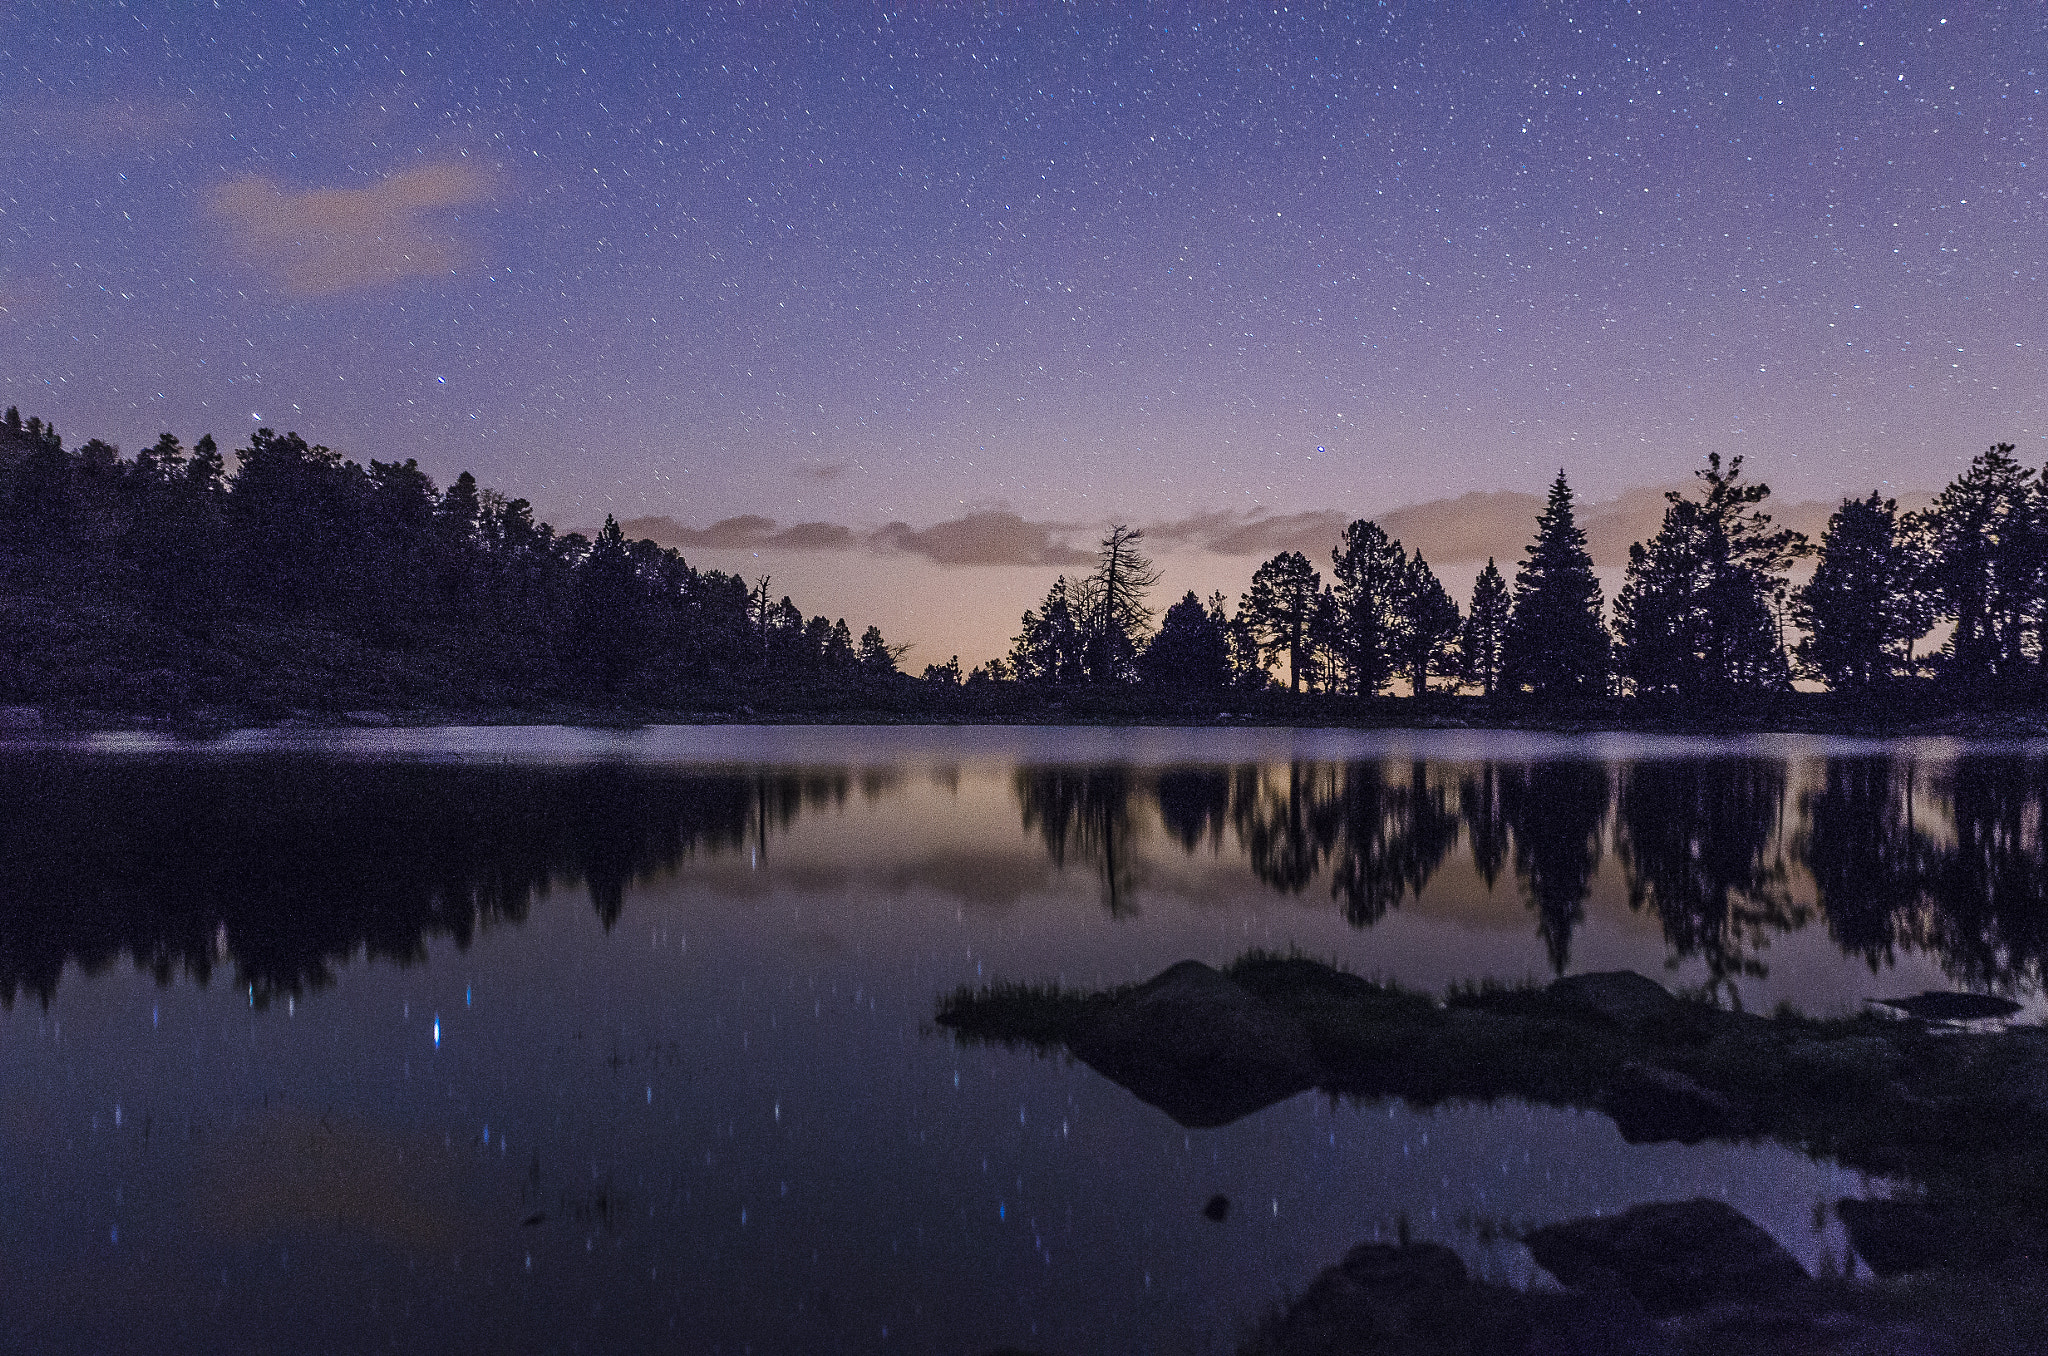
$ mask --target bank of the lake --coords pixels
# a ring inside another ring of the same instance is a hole
[[[1547,704],[1523,694],[1350,697],[1269,690],[1189,697],[1124,686],[1049,687],[1015,683],[934,684],[903,678],[841,691],[767,685],[739,696],[708,692],[691,704],[538,701],[512,704],[376,703],[348,690],[277,700],[169,707],[50,703],[0,707],[0,733],[159,729],[203,735],[239,728],[304,728],[563,725],[600,729],[656,725],[767,724],[900,725],[1184,726],[1196,728],[1252,725],[1344,729],[1447,729],[1707,735],[1799,732],[1873,738],[1928,736],[2003,740],[2048,737],[2048,686],[2029,681],[1959,688],[1956,684],[1897,683],[1867,692],[1765,692],[1690,699],[1625,697]]]

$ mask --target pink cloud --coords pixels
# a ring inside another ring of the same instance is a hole
[[[408,278],[445,275],[467,261],[468,251],[460,240],[436,229],[435,214],[491,197],[495,181],[488,171],[462,162],[441,162],[394,174],[364,188],[292,190],[254,175],[218,186],[207,198],[207,210],[229,230],[233,247],[243,261],[271,278],[288,296],[312,297],[389,284]]]

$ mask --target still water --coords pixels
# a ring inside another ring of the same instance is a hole
[[[1952,744],[1270,731],[702,728],[610,732],[486,729],[243,734],[198,746],[138,735],[0,748],[0,1345],[24,1350],[667,1349],[701,1352],[1229,1351],[1263,1310],[1361,1240],[1408,1232],[1455,1246],[1481,1275],[1543,1284],[1514,1235],[1548,1221],[1703,1194],[1727,1198],[1815,1269],[1842,1265],[1843,1239],[1827,1203],[1884,1187],[1776,1144],[1627,1146],[1603,1115],[1513,1104],[1421,1110],[1304,1095],[1217,1130],[1188,1130],[1078,1063],[956,1043],[930,1021],[940,994],[995,978],[1101,985],[1148,977],[1176,960],[1291,948],[1418,988],[1627,967],[1753,1010],[1854,1011],[1867,999],[1956,986],[2012,994],[2035,1022],[2048,935],[2047,749]]]

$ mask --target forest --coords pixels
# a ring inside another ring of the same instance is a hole
[[[887,718],[1027,718],[1240,712],[1283,718],[1367,719],[1364,706],[1394,691],[1480,702],[1509,714],[1606,708],[1732,710],[1805,687],[1887,698],[2005,700],[2031,692],[2048,668],[2048,479],[1993,444],[1919,514],[1876,494],[1843,500],[1818,543],[1772,524],[1767,486],[1711,454],[1689,492],[1672,492],[1658,532],[1631,547],[1620,593],[1607,604],[1561,470],[1509,580],[1491,559],[1461,608],[1423,558],[1365,518],[1346,527],[1324,567],[1295,550],[1260,563],[1240,598],[1185,596],[1156,615],[1142,529],[1112,526],[1085,574],[1055,579],[1041,604],[1023,614],[1010,654],[964,672],[956,659],[909,675],[878,628],[811,616],[758,581],[692,567],[677,550],[627,539],[611,517],[593,539],[535,520],[530,503],[482,486],[466,471],[443,490],[414,461],[357,463],[295,434],[260,428],[229,458],[209,435],[188,448],[169,432],[132,458],[97,438],[69,451],[54,427],[11,408],[0,422],[0,705],[39,713],[272,720],[368,712],[705,717],[847,713]],[[1813,573],[1794,588],[1794,564],[1809,557]]]

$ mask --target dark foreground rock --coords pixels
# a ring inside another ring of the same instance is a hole
[[[1327,1077],[1298,1019],[1258,999],[1223,974],[1200,962],[1184,961],[1125,994],[1070,1041],[1074,1055],[1187,1128],[1217,1127],[1315,1086]]]
[[[1563,977],[1550,984],[1546,992],[1559,1008],[1596,1016],[1630,1032],[1653,1020],[1670,1017],[1680,1002],[1656,981],[1632,971],[1607,971]]]
[[[1273,1313],[1241,1350],[1245,1356],[1681,1356],[1962,1356],[1966,1352],[2039,1350],[2026,1319],[1997,1331],[1969,1323],[1929,1322],[1901,1309],[1896,1297],[1873,1294],[1842,1283],[1816,1284],[1753,1223],[1714,1201],[1639,1207],[1623,1230],[1633,1242],[1604,1236],[1619,1219],[1569,1221],[1544,1231],[1561,1240],[1600,1234],[1600,1265],[1563,1263],[1574,1278],[1565,1291],[1520,1291],[1471,1280],[1455,1253],[1435,1243],[1361,1244],[1315,1279],[1297,1301]],[[1690,1239],[1704,1249],[1687,1263],[1676,1263],[1670,1251]],[[1739,1252],[1761,1235],[1763,1263]],[[2008,1293],[1994,1307],[2014,1308]],[[1641,1302],[1644,1292],[1659,1298],[1653,1306]],[[1687,1274],[1674,1288],[1673,1267]]]
[[[1631,1061],[1623,1065],[1599,1097],[1598,1106],[1614,1120],[1624,1139],[1631,1144],[1666,1142],[1696,1144],[1709,1137],[1727,1136],[1740,1130],[1741,1119],[1727,1098],[1677,1072]]]
[[[1566,1286],[1579,1289],[1617,1284],[1653,1317],[1670,1317],[1718,1302],[1782,1298],[1809,1285],[1811,1278],[1770,1234],[1721,1201],[1702,1199],[1640,1205],[1612,1217],[1578,1219],[1537,1229],[1524,1240],[1535,1260]]]

